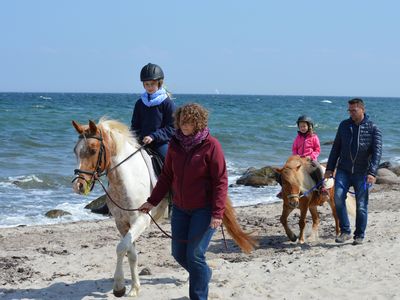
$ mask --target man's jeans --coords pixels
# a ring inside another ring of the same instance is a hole
[[[354,232],[354,238],[364,238],[367,223],[368,211],[368,200],[369,198],[368,187],[366,183],[366,175],[362,174],[351,174],[345,171],[338,169],[335,178],[335,202],[336,210],[339,220],[341,233],[351,234],[351,229],[346,207],[345,200],[350,186],[354,187],[356,202],[356,228]]]
[[[205,259],[205,254],[212,236],[215,230],[210,227],[211,215],[211,208],[205,208],[189,211],[185,211],[173,206],[171,221],[171,227],[173,239],[172,242],[172,255],[179,264],[189,272],[189,293],[190,299],[206,300],[208,296],[208,285],[211,278],[211,270],[208,266]]]

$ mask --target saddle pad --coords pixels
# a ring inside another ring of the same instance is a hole
[[[148,169],[148,173],[149,172],[152,189],[155,187],[157,180],[157,179],[153,166],[151,158],[145,149],[141,148],[140,151]]]

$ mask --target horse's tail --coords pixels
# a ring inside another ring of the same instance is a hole
[[[236,219],[236,214],[229,197],[227,197],[223,219],[223,224],[226,227],[229,234],[234,240],[238,246],[242,249],[242,251],[246,253],[250,253],[258,244],[256,240],[248,234],[244,232],[238,223]]]
[[[349,193],[347,193],[346,203],[346,207],[349,214],[353,217],[355,217],[356,213],[356,202],[355,197],[354,197]]]

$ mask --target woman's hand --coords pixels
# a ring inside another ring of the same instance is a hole
[[[141,205],[138,209],[140,211],[144,213],[148,213],[154,206],[148,202],[145,202],[145,203]]]
[[[222,222],[222,219],[218,219],[213,217],[211,217],[210,227],[214,229],[219,228],[217,227],[221,226]]]

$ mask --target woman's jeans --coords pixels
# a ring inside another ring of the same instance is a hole
[[[208,247],[210,241],[215,230],[210,227],[211,215],[211,208],[204,208],[186,211],[173,206],[171,221],[171,227],[173,239],[172,242],[172,255],[179,264],[189,272],[189,293],[190,299],[206,300],[208,296],[208,286],[212,273],[205,260],[205,253]]]
[[[335,178],[335,202],[336,210],[339,220],[341,233],[351,234],[351,229],[346,207],[345,200],[350,186],[354,187],[356,202],[356,228],[354,232],[354,238],[364,238],[367,224],[368,210],[368,200],[369,198],[368,187],[366,183],[366,174],[351,174],[345,171],[338,169]]]

